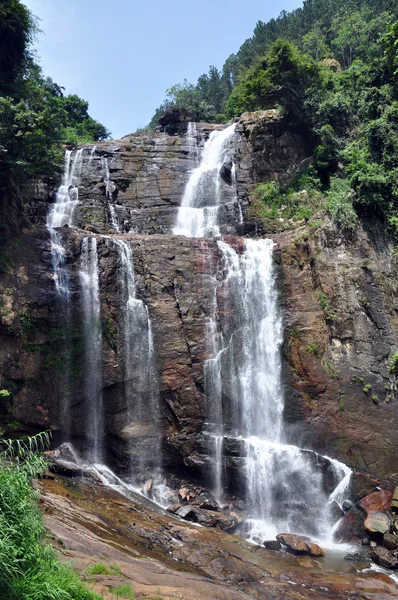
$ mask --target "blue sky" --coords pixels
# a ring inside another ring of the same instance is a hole
[[[192,83],[213,64],[220,68],[227,57],[238,49],[242,42],[251,36],[257,20],[266,21],[279,15],[282,9],[291,10],[302,5],[302,0],[283,0],[279,2],[264,0],[187,0],[183,1],[137,0],[23,0],[30,10],[41,19],[39,25],[43,33],[38,38],[36,46],[44,73],[66,88],[66,93],[76,93],[90,103],[90,114],[110,129],[114,138],[127,134],[146,124],[164,98],[166,89],[186,78]]]

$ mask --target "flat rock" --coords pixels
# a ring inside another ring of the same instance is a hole
[[[378,533],[385,534],[389,532],[391,524],[390,520],[386,514],[376,511],[370,511],[364,523],[364,529],[370,533]]]

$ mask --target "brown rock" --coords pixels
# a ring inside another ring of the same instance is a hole
[[[387,515],[383,513],[376,511],[370,511],[364,523],[364,529],[370,533],[378,533],[385,534],[389,532],[391,524],[391,522]]]
[[[398,569],[398,558],[393,555],[385,548],[378,546],[372,550],[371,557],[374,562],[379,565],[386,568],[394,569]]]
[[[392,507],[397,508],[398,508],[398,486],[397,486],[394,491],[393,496],[392,503]]]
[[[182,505],[178,503],[176,504],[171,505],[166,508],[167,511],[173,514],[177,513],[177,512],[182,506]]]
[[[277,534],[277,541],[286,546],[289,551],[295,554],[307,554],[315,556],[324,556],[324,552],[322,548],[318,545],[309,541],[305,541],[301,536],[293,534],[282,534]]]
[[[391,507],[391,503],[393,496],[392,492],[385,490],[374,492],[369,495],[365,497],[361,500],[360,505],[367,513],[374,511],[383,512]]]

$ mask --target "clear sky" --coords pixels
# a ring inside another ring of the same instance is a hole
[[[75,93],[89,102],[91,115],[106,126],[116,138],[131,132],[146,124],[165,97],[165,90],[186,78],[193,83],[212,63],[219,68],[230,54],[236,52],[245,39],[251,36],[257,20],[267,21],[285,10],[289,11],[302,5],[302,0],[168,0],[22,0],[39,19],[39,26],[43,33],[39,36],[36,46],[44,73],[66,88],[66,93]]]

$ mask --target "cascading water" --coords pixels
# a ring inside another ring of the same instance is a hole
[[[103,413],[102,390],[102,367],[101,363],[102,347],[102,331],[99,289],[99,273],[98,264],[97,241],[96,237],[85,237],[82,241],[80,278],[81,282],[84,335],[84,361],[85,377],[84,392],[87,414],[86,427],[88,442],[88,460],[93,463],[103,463]]]
[[[249,505],[248,536],[254,541],[270,539],[280,532],[292,532],[306,534],[330,543],[335,521],[333,514],[334,503],[341,504],[350,480],[350,469],[339,462],[285,443],[283,428],[284,401],[281,374],[282,319],[278,306],[278,298],[273,267],[273,241],[265,240],[244,240],[244,247],[234,247],[223,240],[217,241],[222,267],[214,281],[213,315],[209,320],[207,332],[207,347],[211,357],[204,365],[205,385],[210,407],[207,429],[214,453],[213,468],[214,489],[220,500],[225,482],[226,454],[231,443],[244,459],[245,468],[246,496]],[[219,235],[218,208],[221,202],[219,180],[219,171],[230,151],[228,142],[233,134],[233,125],[216,135],[212,134],[205,146],[200,165],[193,172],[187,184],[174,233],[193,237]],[[220,291],[228,322],[223,328],[217,315],[217,298]]]
[[[110,223],[113,229],[118,233],[120,233],[120,226],[115,205],[112,202],[113,198],[113,194],[116,190],[116,186],[110,177],[110,172],[108,158],[104,156],[101,156],[101,163],[103,178],[105,185],[106,198],[108,206],[109,215]]]
[[[188,145],[189,157],[193,159],[196,166],[198,159],[197,131],[196,124],[195,122],[189,122],[187,130],[187,139]]]
[[[176,226],[172,232],[176,235],[184,235],[188,237],[207,237],[221,235],[218,223],[218,213],[221,201],[221,182],[220,169],[225,161],[229,160],[233,149],[231,142],[235,132],[235,125],[231,125],[222,131],[213,131],[204,146],[200,164],[192,173],[186,186],[178,213]]]
[[[54,278],[58,294],[63,298],[67,298],[69,294],[69,277],[65,267],[65,251],[60,234],[55,229],[66,225],[70,227],[73,226],[73,218],[75,209],[78,203],[78,186],[81,180],[83,160],[83,149],[79,149],[73,154],[71,150],[66,150],[65,155],[64,172],[62,182],[57,192],[55,203],[51,205],[47,218],[47,227],[50,234],[51,244],[52,265]]]
[[[136,483],[136,473],[143,473],[150,468],[153,474],[160,471],[161,459],[158,428],[159,416],[159,403],[157,378],[155,370],[155,363],[151,323],[146,305],[136,297],[136,289],[132,251],[131,246],[127,241],[119,239],[112,239],[118,251],[120,263],[118,273],[122,312],[121,312],[119,328],[122,338],[120,346],[123,347],[123,364],[125,387],[125,396],[128,423],[125,428],[125,433],[129,442],[130,460],[130,469],[132,480]]]

